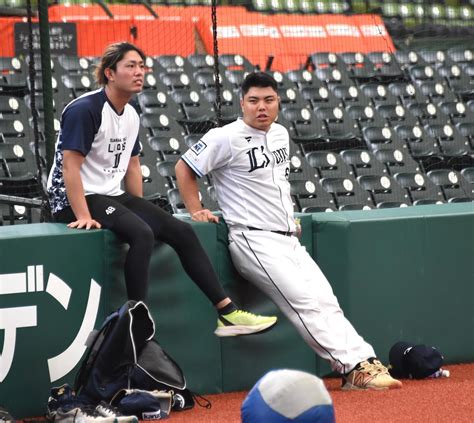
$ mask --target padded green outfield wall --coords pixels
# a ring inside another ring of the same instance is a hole
[[[419,206],[400,209],[393,209],[313,214],[313,224],[314,256],[329,279],[344,311],[361,335],[374,346],[376,352],[383,360],[387,360],[389,349],[395,342],[402,340],[410,342],[434,345],[443,353],[446,362],[474,362],[474,202],[430,206]]]
[[[326,213],[302,216],[303,234],[302,242],[317,261],[330,280],[346,314],[357,329],[375,348],[380,357],[386,361],[389,347],[399,339],[437,345],[448,362],[474,362],[474,205],[470,203],[360,212]],[[107,314],[126,300],[122,266],[126,248],[107,230],[77,231],[58,224],[39,224],[0,228],[0,401],[18,418],[44,415],[50,387],[67,382],[71,384],[85,349],[83,344],[91,328],[99,326]],[[314,355],[285,318],[255,287],[237,275],[231,263],[227,248],[225,224],[191,223],[208,254],[225,288],[239,305],[259,313],[276,313],[280,319],[275,329],[260,335],[221,339],[212,335],[216,325],[216,314],[211,304],[184,272],[175,252],[168,245],[157,245],[150,268],[150,298],[148,303],[156,323],[156,338],[183,369],[190,388],[201,393],[248,389],[270,368],[292,367],[322,375],[329,373],[329,366]]]
[[[105,318],[104,310],[110,307],[106,275],[109,271],[107,247],[110,242],[108,231],[76,231],[67,229],[65,225],[43,224],[0,227],[0,403],[13,413],[16,418],[44,415],[50,387],[67,381],[72,383],[85,348],[84,343],[91,330]]]

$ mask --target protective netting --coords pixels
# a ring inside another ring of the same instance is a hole
[[[51,4],[48,9],[54,125],[57,133],[61,112],[68,102],[95,88],[93,70],[107,43],[129,40],[147,54],[145,87],[135,100],[141,115],[141,164],[146,197],[175,212],[184,211],[175,180],[173,163],[210,128],[232,121],[240,115],[239,87],[246,74],[256,69],[272,73],[278,83],[282,106],[279,121],[287,126],[291,136],[292,170],[290,177],[297,211],[340,210],[350,208],[370,208],[454,201],[467,201],[472,197],[473,107],[472,5],[463,1],[429,2],[350,1],[262,0],[224,2],[188,0],[133,4],[111,3]],[[46,157],[45,112],[40,41],[35,6],[30,11],[33,24],[30,31],[26,16],[0,16],[0,76],[0,158],[1,162],[0,195],[16,195],[41,200],[48,161]],[[14,200],[2,198],[0,204],[5,224],[40,220],[39,214],[28,217],[28,204],[13,207]],[[212,209],[218,209],[210,178],[199,180],[203,204]],[[1,10],[22,11],[27,4],[17,0]]]

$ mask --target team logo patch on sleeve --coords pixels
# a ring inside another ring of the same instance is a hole
[[[191,147],[191,151],[192,151],[197,155],[198,155],[207,147],[206,143],[201,140],[199,141]]]

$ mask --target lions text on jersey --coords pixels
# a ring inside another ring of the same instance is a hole
[[[136,111],[130,104],[126,105],[122,113],[118,114],[108,100],[103,88],[86,94],[74,100],[65,107],[61,119],[61,129],[57,140],[55,160],[48,179],[48,192],[54,214],[69,206],[63,179],[63,150],[70,150],[78,151],[86,157],[80,171],[85,194],[121,195],[123,192],[120,186],[128,167],[130,157],[139,153],[138,133],[139,129],[139,117]]]
[[[211,172],[217,196],[224,218],[229,225],[242,225],[262,229],[294,232],[296,228],[293,216],[293,208],[288,180],[289,172],[289,138],[287,130],[281,124],[273,123],[267,133],[249,126],[241,118],[229,124],[210,131],[181,157],[200,178]]]

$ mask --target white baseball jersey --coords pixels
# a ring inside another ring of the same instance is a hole
[[[55,161],[48,178],[48,191],[53,213],[57,213],[69,205],[66,193],[63,176],[63,150],[70,150],[78,151],[86,157],[80,171],[85,195],[98,194],[115,196],[122,194],[121,183],[127,170],[131,156],[139,154],[140,148],[138,140],[139,124],[139,117],[137,111],[128,103],[120,116],[115,110],[107,98],[104,88],[83,95],[69,103],[65,108],[61,117],[61,128],[56,145]]]
[[[229,226],[240,225],[262,229],[294,232],[296,227],[293,215],[293,207],[288,180],[289,172],[289,136],[287,131],[281,124],[273,123],[267,132],[250,127],[241,118],[220,128],[212,129],[181,157],[200,178],[211,172],[219,204],[226,222]]]

